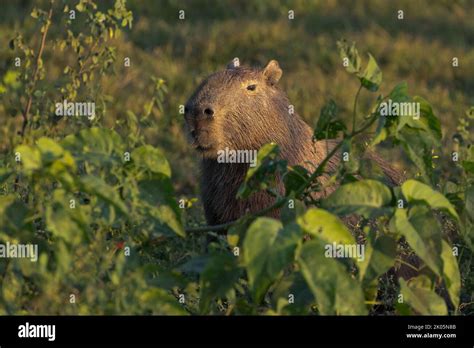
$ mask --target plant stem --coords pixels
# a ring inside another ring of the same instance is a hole
[[[34,71],[31,90],[24,110],[22,115],[23,117],[22,129],[21,130],[20,135],[23,139],[26,129],[28,122],[28,118],[29,114],[32,104],[33,95],[33,91],[37,81],[40,68],[40,63],[43,52],[45,45],[46,38],[51,22],[54,1],[52,0],[50,3],[50,8],[48,13],[48,17],[43,31],[39,48],[36,59],[35,71]]]
[[[355,97],[353,109],[352,126],[352,131],[353,133],[355,129],[356,119],[356,111],[359,95],[361,91],[362,87],[362,84],[361,84],[358,89]]]
[[[412,269],[417,272],[420,272],[421,269],[418,269],[418,268],[403,260],[399,258],[396,258],[395,261],[398,262],[399,262],[404,265]]]

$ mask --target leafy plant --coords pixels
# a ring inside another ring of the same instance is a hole
[[[40,25],[40,44],[37,50],[19,34],[10,43],[11,48],[25,60],[20,70],[3,79],[11,103],[8,107],[12,114],[21,116],[18,133],[11,135],[6,152],[1,154],[0,185],[0,243],[31,243],[39,246],[38,261],[9,257],[0,262],[0,314],[280,314],[363,315],[385,311],[407,314],[462,314],[463,282],[467,281],[459,259],[472,256],[474,241],[473,149],[467,128],[472,110],[460,122],[456,148],[460,159],[451,163],[458,171],[456,176],[442,179],[432,155],[441,147],[441,127],[431,105],[423,98],[409,95],[407,83],[400,83],[386,96],[373,94],[373,103],[361,114],[358,107],[360,93],[377,93],[382,87],[382,70],[370,53],[365,67],[355,45],[342,41],[337,44],[343,67],[358,81],[359,87],[355,95],[350,126],[341,115],[345,111],[332,100],[322,109],[314,133],[315,140],[341,139],[312,173],[300,166],[291,167],[279,157],[278,144],[268,144],[260,149],[256,168],[249,170],[237,197],[244,198],[263,189],[275,197],[275,203],[263,210],[224,225],[189,227],[189,204],[181,204],[174,193],[171,167],[162,150],[147,143],[143,132],[158,127],[152,113],[156,109],[163,111],[168,86],[163,79],[152,77],[150,98],[141,111],[125,110],[122,118],[112,125],[106,125],[107,108],[112,99],[101,90],[100,76],[113,74],[118,61],[113,39],[132,26],[133,16],[122,0],[116,0],[112,9],[105,9],[90,0],[81,0],[73,7],[51,3],[49,10],[34,9],[31,15]],[[366,151],[375,151],[381,144],[401,147],[419,174],[397,187],[390,187],[365,164],[358,161]],[[73,119],[54,116],[54,101],[95,100],[98,106],[95,119]],[[342,151],[357,155],[347,163],[343,161],[328,183],[342,183],[329,197],[314,199],[315,195],[325,189],[318,181],[330,159]],[[420,118],[381,116],[381,104],[389,99],[395,102],[415,102],[420,104]],[[47,79],[43,57],[45,52],[68,55],[70,63],[61,68],[62,78],[54,83]],[[365,247],[361,257],[335,257],[327,246]],[[55,21],[54,12],[69,14],[73,10],[83,17],[85,25],[79,29],[66,15]],[[64,36],[49,41],[48,33],[57,27]],[[264,215],[280,208],[281,219],[272,219]],[[402,278],[404,267],[415,271],[415,276]],[[209,235],[215,239],[205,248],[200,244]],[[276,186],[275,177],[283,178],[284,191]],[[359,146],[362,136],[366,137],[368,146]],[[228,230],[227,239],[214,233]]]

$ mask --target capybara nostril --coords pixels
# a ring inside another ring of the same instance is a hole
[[[208,109],[207,107],[204,111],[205,115],[209,116],[207,117],[211,117],[215,114],[214,113],[213,109],[212,109],[208,107]]]
[[[196,130],[191,130],[191,132],[190,133],[193,138],[196,138]]]

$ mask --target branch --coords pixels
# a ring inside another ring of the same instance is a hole
[[[355,129],[356,117],[356,111],[359,95],[361,91],[362,87],[362,83],[361,83],[356,94],[353,107],[352,127],[352,131],[356,130]]]
[[[19,135],[23,138],[25,133],[28,122],[28,118],[30,110],[32,105],[33,93],[34,88],[36,85],[37,80],[40,67],[40,63],[44,48],[47,34],[51,23],[52,14],[53,10],[53,6],[54,0],[51,0],[50,4],[50,8],[48,13],[48,17],[43,31],[39,48],[36,60],[35,70],[33,76],[33,81],[32,88],[28,97],[28,100],[22,115],[23,117],[23,122],[21,131]]]

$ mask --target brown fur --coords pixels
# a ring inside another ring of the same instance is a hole
[[[236,194],[249,168],[248,164],[217,163],[217,150],[227,148],[235,150],[257,150],[266,143],[274,142],[279,145],[281,157],[287,160],[289,165],[302,165],[311,172],[322,161],[335,145],[337,141],[312,141],[313,131],[301,118],[298,114],[289,112],[290,103],[286,95],[276,84],[281,76],[282,72],[276,61],[270,61],[264,69],[255,69],[231,66],[224,70],[213,74],[203,81],[186,104],[185,116],[187,133],[193,146],[202,154],[202,178],[201,183],[202,197],[207,221],[210,225],[225,223],[236,219],[248,212],[256,212],[271,205],[276,199],[264,192],[257,193],[245,200],[236,200]],[[378,163],[393,183],[398,183],[401,175],[374,153],[368,156]],[[339,160],[339,155],[332,158],[326,167],[327,174],[319,180],[324,182],[330,173],[335,169]],[[277,217],[280,212],[274,211],[268,215]],[[254,91],[248,88],[256,84]],[[332,189],[321,194],[327,195]],[[284,187],[280,182],[280,191]]]

